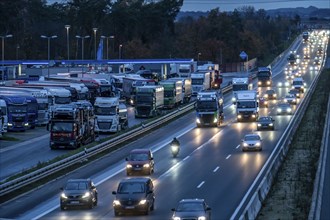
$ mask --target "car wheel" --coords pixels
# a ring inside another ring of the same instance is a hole
[[[93,207],[94,202],[92,200],[88,205],[88,209],[92,209]]]
[[[149,207],[148,205],[144,213],[145,215],[149,215]]]
[[[98,198],[96,197],[94,202],[94,206],[97,206],[98,202]]]

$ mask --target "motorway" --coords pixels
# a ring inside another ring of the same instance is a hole
[[[235,107],[231,103],[231,92],[225,96],[225,122],[221,128],[196,128],[194,112],[188,114],[140,139],[133,141],[125,147],[96,161],[62,177],[19,198],[1,205],[0,212],[2,218],[29,219],[110,219],[114,217],[112,205],[113,197],[111,192],[116,189],[119,180],[126,177],[124,170],[125,164],[124,159],[130,150],[136,148],[150,148],[154,154],[155,162],[155,173],[151,176],[155,182],[156,206],[154,211],[148,216],[124,216],[115,219],[170,219],[171,215],[170,209],[176,206],[177,202],[183,198],[204,198],[212,209],[212,216],[216,219],[229,219],[244,196],[247,192],[275,147],[293,116],[276,116],[275,102],[267,109],[261,109],[261,115],[271,115],[275,120],[276,131],[266,131],[258,132],[263,140],[263,152],[242,152],[239,145],[242,137],[247,133],[256,132],[256,123],[236,123]],[[59,188],[63,186],[66,180],[70,178],[87,178],[88,176],[96,183],[99,194],[99,201],[98,206],[91,210],[77,210],[59,211]],[[272,67],[274,86],[278,81],[285,82],[283,70],[287,63],[286,54]],[[182,147],[178,158],[172,158],[167,144],[175,136],[179,137]],[[318,71],[307,71],[303,76],[308,88]],[[290,88],[280,88],[274,87],[279,97],[284,97]],[[297,41],[291,48],[301,54],[302,48],[301,41]]]

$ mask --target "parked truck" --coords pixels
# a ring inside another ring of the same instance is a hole
[[[192,95],[194,95],[196,96],[198,92],[203,91],[201,90],[206,90],[210,89],[211,83],[211,72],[209,71],[198,71],[191,74],[192,86]]]
[[[218,126],[222,123],[224,118],[223,105],[224,104],[222,92],[218,90],[211,90],[207,91],[202,91],[198,93],[196,102],[195,106],[196,112],[196,121],[197,127],[210,126]]]
[[[159,84],[160,85],[164,87],[164,104],[163,108],[167,108],[169,109],[173,108],[183,102],[182,91],[182,81],[177,80],[162,80],[164,81],[160,81]]]
[[[135,110],[135,117],[153,117],[159,115],[164,105],[164,86],[151,85],[149,86],[145,86],[137,87],[136,94],[136,98],[135,103],[136,101]]]
[[[192,95],[192,89],[191,78],[175,77],[174,78],[170,78],[167,80],[180,81],[182,82],[182,102],[185,103],[189,103],[190,100]]]
[[[78,148],[82,146],[95,140],[95,117],[92,106],[91,104],[77,102],[65,105],[56,106],[52,112],[50,121],[46,129],[50,131],[50,149],[63,148]]]
[[[8,120],[7,105],[5,100],[1,98],[0,99],[0,115],[2,115],[3,122],[0,132],[3,134],[7,132]]]
[[[243,91],[238,91],[236,94],[237,100],[236,105],[237,121],[239,122],[245,120],[250,120],[255,121],[258,119],[259,115],[259,107],[258,102],[257,91],[253,90],[247,90]]]
[[[232,89],[233,95],[232,100],[233,104],[236,104],[237,94],[238,91],[247,90],[252,90],[253,86],[250,79],[247,77],[242,77],[238,78],[232,78]]]
[[[271,87],[272,85],[272,72],[270,68],[268,67],[259,67],[257,72],[258,86],[261,87]]]
[[[115,132],[115,133],[121,130],[121,127],[119,115],[119,97],[97,97],[95,100],[94,104],[95,114],[97,118],[96,129],[97,132]]]

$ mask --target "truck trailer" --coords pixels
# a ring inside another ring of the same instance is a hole
[[[183,102],[182,91],[182,81],[176,80],[162,80],[164,81],[160,81],[159,84],[160,85],[164,87],[164,106],[162,107],[170,109],[173,108]]]
[[[95,114],[97,116],[96,131],[99,132],[113,132],[115,133],[121,130],[120,120],[119,115],[119,97],[97,97],[95,100],[94,104]]]
[[[153,117],[159,115],[164,105],[164,86],[151,85],[149,86],[143,86],[137,87],[136,94],[136,98],[135,103],[136,101],[135,112],[135,117],[139,118],[140,117]]]
[[[246,120],[250,120],[255,121],[258,119],[259,115],[259,107],[258,102],[257,91],[253,90],[250,91],[246,90],[244,91],[238,91],[236,94],[237,99],[236,106],[237,120],[238,122]]]

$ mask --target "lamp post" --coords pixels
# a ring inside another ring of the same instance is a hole
[[[123,58],[122,57],[122,46],[124,45],[120,44],[119,47],[119,59]]]
[[[109,57],[109,44],[108,40],[111,39],[113,39],[115,37],[111,35],[112,36],[103,36],[102,34],[101,38],[106,39],[106,52],[107,56],[106,56],[108,61]]]
[[[84,39],[90,38],[90,36],[89,35],[85,36],[82,36],[76,35],[76,38],[81,39],[82,39],[82,61],[84,58]]]
[[[95,61],[97,58],[96,44],[96,33],[98,29],[99,28],[93,28],[94,34],[94,50],[95,54],[94,52],[95,56]]]
[[[14,36],[11,34],[7,34],[9,35],[0,36],[0,37],[2,40],[2,79],[4,82],[4,61],[5,55],[4,57],[5,49],[4,51],[5,42],[5,38],[10,38]]]
[[[198,56],[198,63],[201,55],[201,54],[199,51]]]
[[[49,36],[41,35],[41,38],[44,38],[48,40],[48,79],[50,74],[49,72],[49,68],[50,54],[50,40],[53,39],[57,38],[57,35]]]
[[[67,34],[67,60],[71,59],[70,58],[69,42],[69,30],[71,26],[69,25],[65,25],[66,30]]]
[[[18,43],[16,46],[16,60],[18,60],[19,56],[19,52],[20,46]]]

